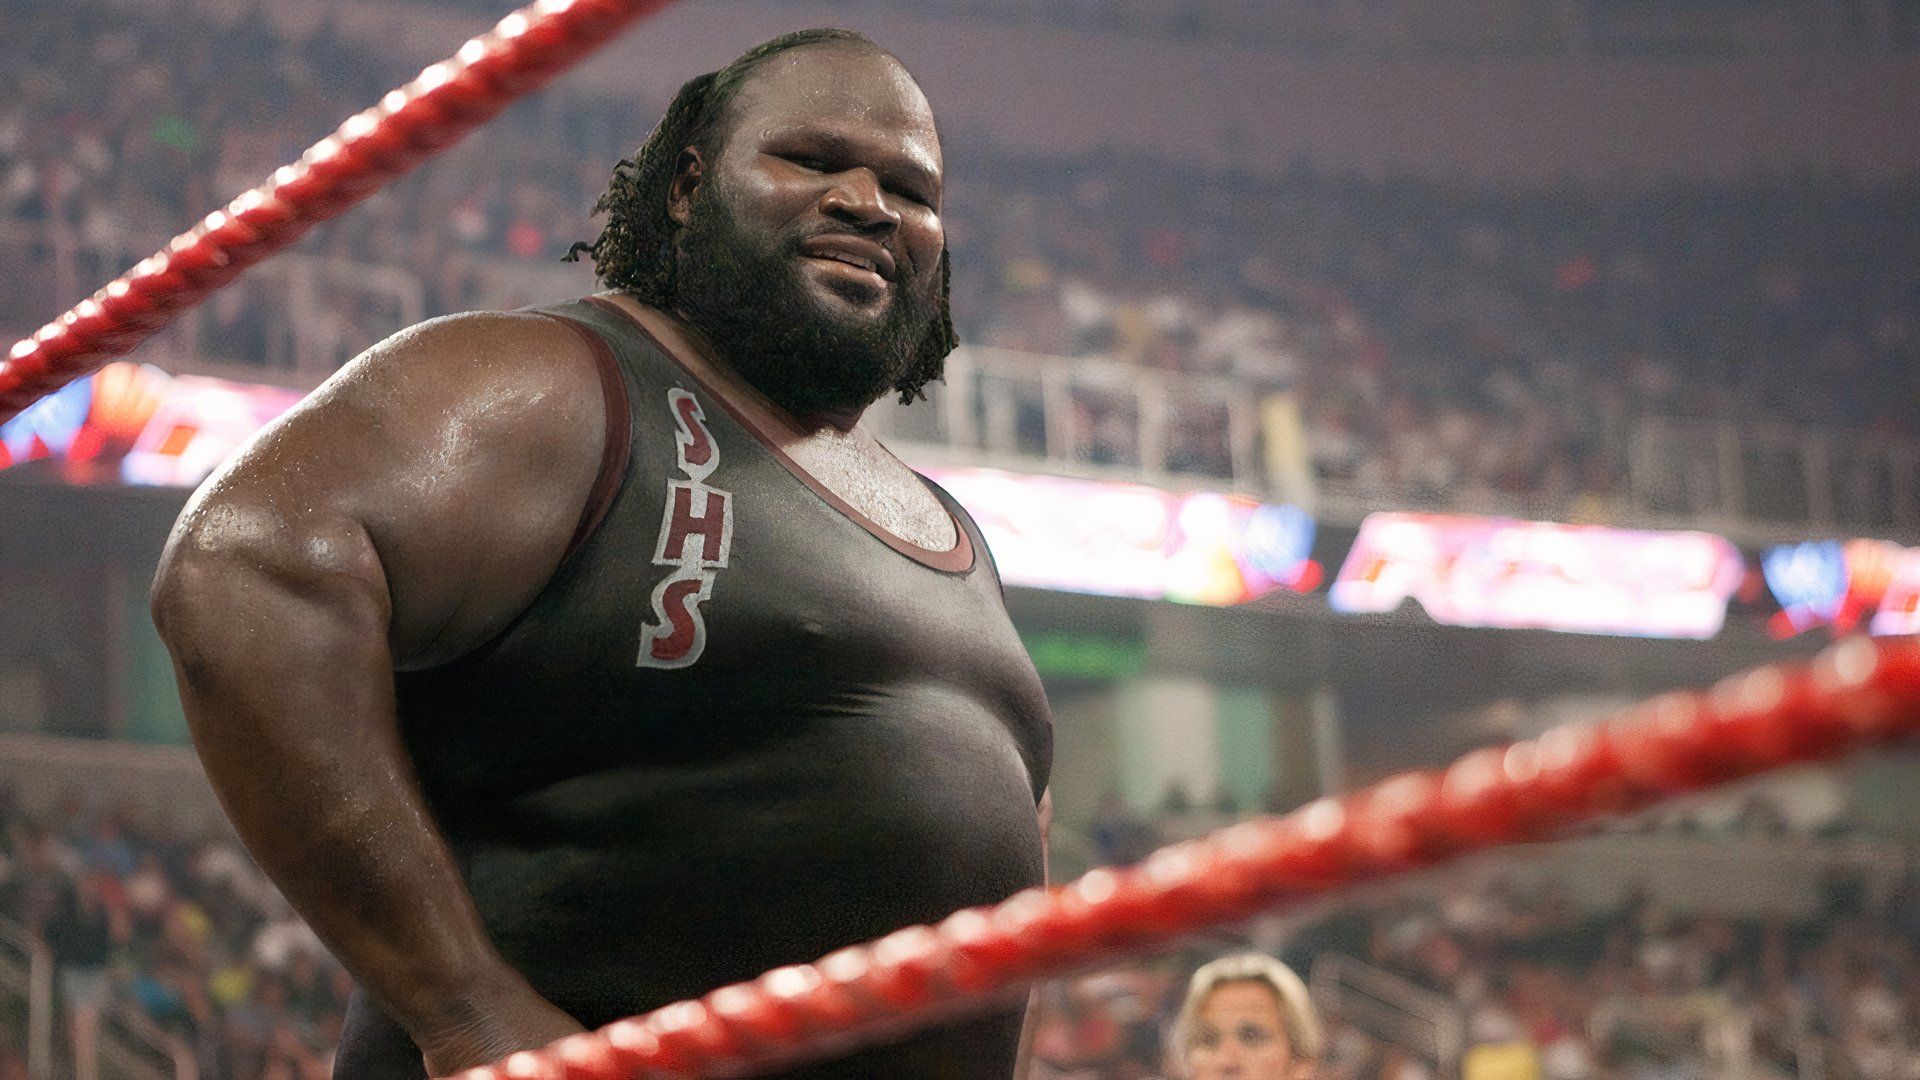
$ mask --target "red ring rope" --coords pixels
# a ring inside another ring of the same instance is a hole
[[[0,424],[37,400],[122,355],[248,267],[295,241],[314,225],[345,210],[485,123],[513,100],[535,90],[617,36],[630,22],[667,4],[670,0],[539,0],[502,18],[489,33],[470,40],[451,58],[427,67],[412,81],[384,96],[379,104],[352,117],[264,183],[244,193],[95,294],[15,345],[0,363]]]
[[[1562,727],[1533,740],[1471,753],[1443,771],[1404,774],[1343,798],[1322,800],[1284,817],[1255,821],[1161,850],[1133,868],[1096,870],[1061,888],[1025,891],[996,906],[959,911],[933,927],[912,927],[803,965],[790,967],[463,1074],[463,1080],[593,1080],[684,1075],[743,1076],[844,1052],[1013,998],[1029,982],[1069,973],[1115,957],[1162,948],[1186,936],[1345,885],[1443,861],[1469,851],[1550,837],[1574,823],[1625,812],[1677,794],[1920,732],[1920,645],[1853,640],[1835,646],[1810,666],[1764,668],[1726,681],[1710,692],[1669,694],[1598,725]],[[616,36],[626,24],[670,0],[537,0],[345,123],[334,134],[12,349],[0,365],[0,422],[128,350],[237,275],[450,144]]]
[[[914,926],[804,965],[789,967],[465,1073],[459,1080],[612,1080],[626,1077],[743,1076],[835,1055],[1014,998],[1027,983],[1068,974],[1117,957],[1164,948],[1184,937],[1346,885],[1441,862],[1471,851],[1552,837],[1577,822],[1612,816],[1715,784],[1920,733],[1920,642],[1876,643],[1862,637],[1836,644],[1811,664],[1768,667],[1725,680],[1710,691],[1666,694],[1601,723],[1557,728],[1534,740],[1472,752],[1443,770],[1400,775],[1343,798],[1326,798],[1283,817],[1253,821],[1163,849],[1129,869],[1098,869],[1066,886],[1025,891],[996,906],[959,911],[935,926]]]

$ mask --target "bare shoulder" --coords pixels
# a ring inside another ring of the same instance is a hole
[[[575,331],[548,316],[520,313],[471,313],[435,319],[401,331],[365,352],[257,436],[197,493],[176,530],[174,544],[240,536],[249,556],[305,562],[309,551],[352,550],[375,567],[391,595],[396,656],[459,646],[461,639],[503,622],[528,602],[557,566],[598,471],[606,440],[604,394],[592,350]],[[195,528],[195,521],[223,521],[220,529]]]
[[[467,313],[430,320],[395,334],[360,355],[258,435],[211,479],[197,498],[289,495],[320,496],[331,511],[350,515],[372,528],[437,502],[470,483],[502,483],[518,470],[537,468],[550,481],[571,462],[597,461],[602,393],[590,351],[575,332],[544,316],[518,313]]]
[[[291,423],[302,423],[302,414],[316,414],[308,422],[336,423],[377,422],[376,439],[403,442],[411,438],[433,443],[468,436],[540,442],[556,435],[575,435],[564,423],[600,409],[601,389],[590,352],[577,333],[547,317],[535,314],[474,312],[430,320],[397,333],[353,360],[289,416]]]

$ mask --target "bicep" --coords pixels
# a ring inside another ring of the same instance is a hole
[[[558,563],[594,476],[604,424],[598,379],[574,335],[543,317],[502,315],[439,320],[397,335],[360,357],[253,441],[194,498],[169,549],[225,552],[291,587],[380,593],[393,659],[405,665],[479,643],[531,600]]]

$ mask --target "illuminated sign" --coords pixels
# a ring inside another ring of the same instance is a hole
[[[113,476],[132,484],[193,486],[203,479],[253,433],[292,406],[302,396],[298,391],[200,376],[172,376],[152,366],[116,363],[36,404],[0,427],[0,467],[36,460],[53,459],[68,478],[81,481]]]
[[[1179,493],[1139,484],[1089,481],[970,468],[937,468],[922,470],[954,495],[979,524],[1004,580],[1009,585],[1216,605],[1237,604],[1279,589],[1309,590],[1319,581],[1320,569],[1309,557],[1314,528],[1311,517],[1297,508],[1264,504],[1247,497],[1214,493]]]
[[[1892,575],[1876,612],[1869,624],[1869,632],[1877,635],[1920,634],[1920,551],[1910,550]]]
[[[294,391],[197,376],[177,376],[122,464],[122,478],[132,484],[186,486],[196,485],[255,432],[295,404],[302,395]]]
[[[1137,676],[1145,672],[1148,666],[1148,652],[1145,642],[1065,633],[1042,632],[1021,635],[1023,644],[1041,676],[1057,678],[1109,679]]]
[[[1710,638],[1722,628],[1729,599],[1745,574],[1740,554],[1728,540],[1708,533],[1642,531],[1441,514],[1378,513],[1367,516],[1330,592],[1329,604],[1342,612],[1385,612],[1411,598],[1438,622],[1457,626],[1547,629],[1570,632],[1675,638]]]
[[[1920,551],[1884,541],[1858,539],[1850,541],[1825,540],[1775,547],[1762,556],[1762,569],[1769,588],[1782,607],[1769,625],[1776,636],[1787,637],[1823,624],[1843,633],[1864,625],[1871,633],[1883,635],[1920,633]]]
[[[34,405],[0,427],[0,468],[23,462],[65,456],[85,422],[92,403],[92,380],[84,379],[72,383]]]

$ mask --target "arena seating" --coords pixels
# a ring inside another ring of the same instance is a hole
[[[1674,182],[1617,191],[1485,190],[1407,178],[1376,180],[1299,168],[1281,177],[1208,172],[1118,153],[1043,163],[976,140],[955,142],[947,224],[956,259],[955,319],[981,362],[956,365],[957,424],[898,416],[895,426],[964,450],[1335,500],[1619,521],[1697,516],[1868,529],[1907,524],[1920,429],[1919,231],[1911,214],[1912,184],[1808,177],[1723,187]],[[152,247],[175,224],[249,184],[337,122],[340,100],[371,99],[406,72],[327,30],[289,38],[258,13],[220,24],[98,7],[14,5],[6,12],[26,43],[0,59],[0,73],[24,91],[0,106],[0,271],[24,286],[0,329],[24,331]],[[217,369],[305,387],[389,332],[432,313],[543,302],[592,287],[583,269],[554,261],[595,227],[586,215],[611,166],[644,132],[606,100],[557,94],[516,109],[449,158],[312,236],[297,255],[257,272],[161,341],[173,370]],[[151,64],[163,51],[182,56],[247,55],[249,65]],[[1064,358],[1046,378],[1005,379],[1037,356]],[[1712,460],[1704,480],[1683,463]],[[58,78],[81,65],[97,78]]]

